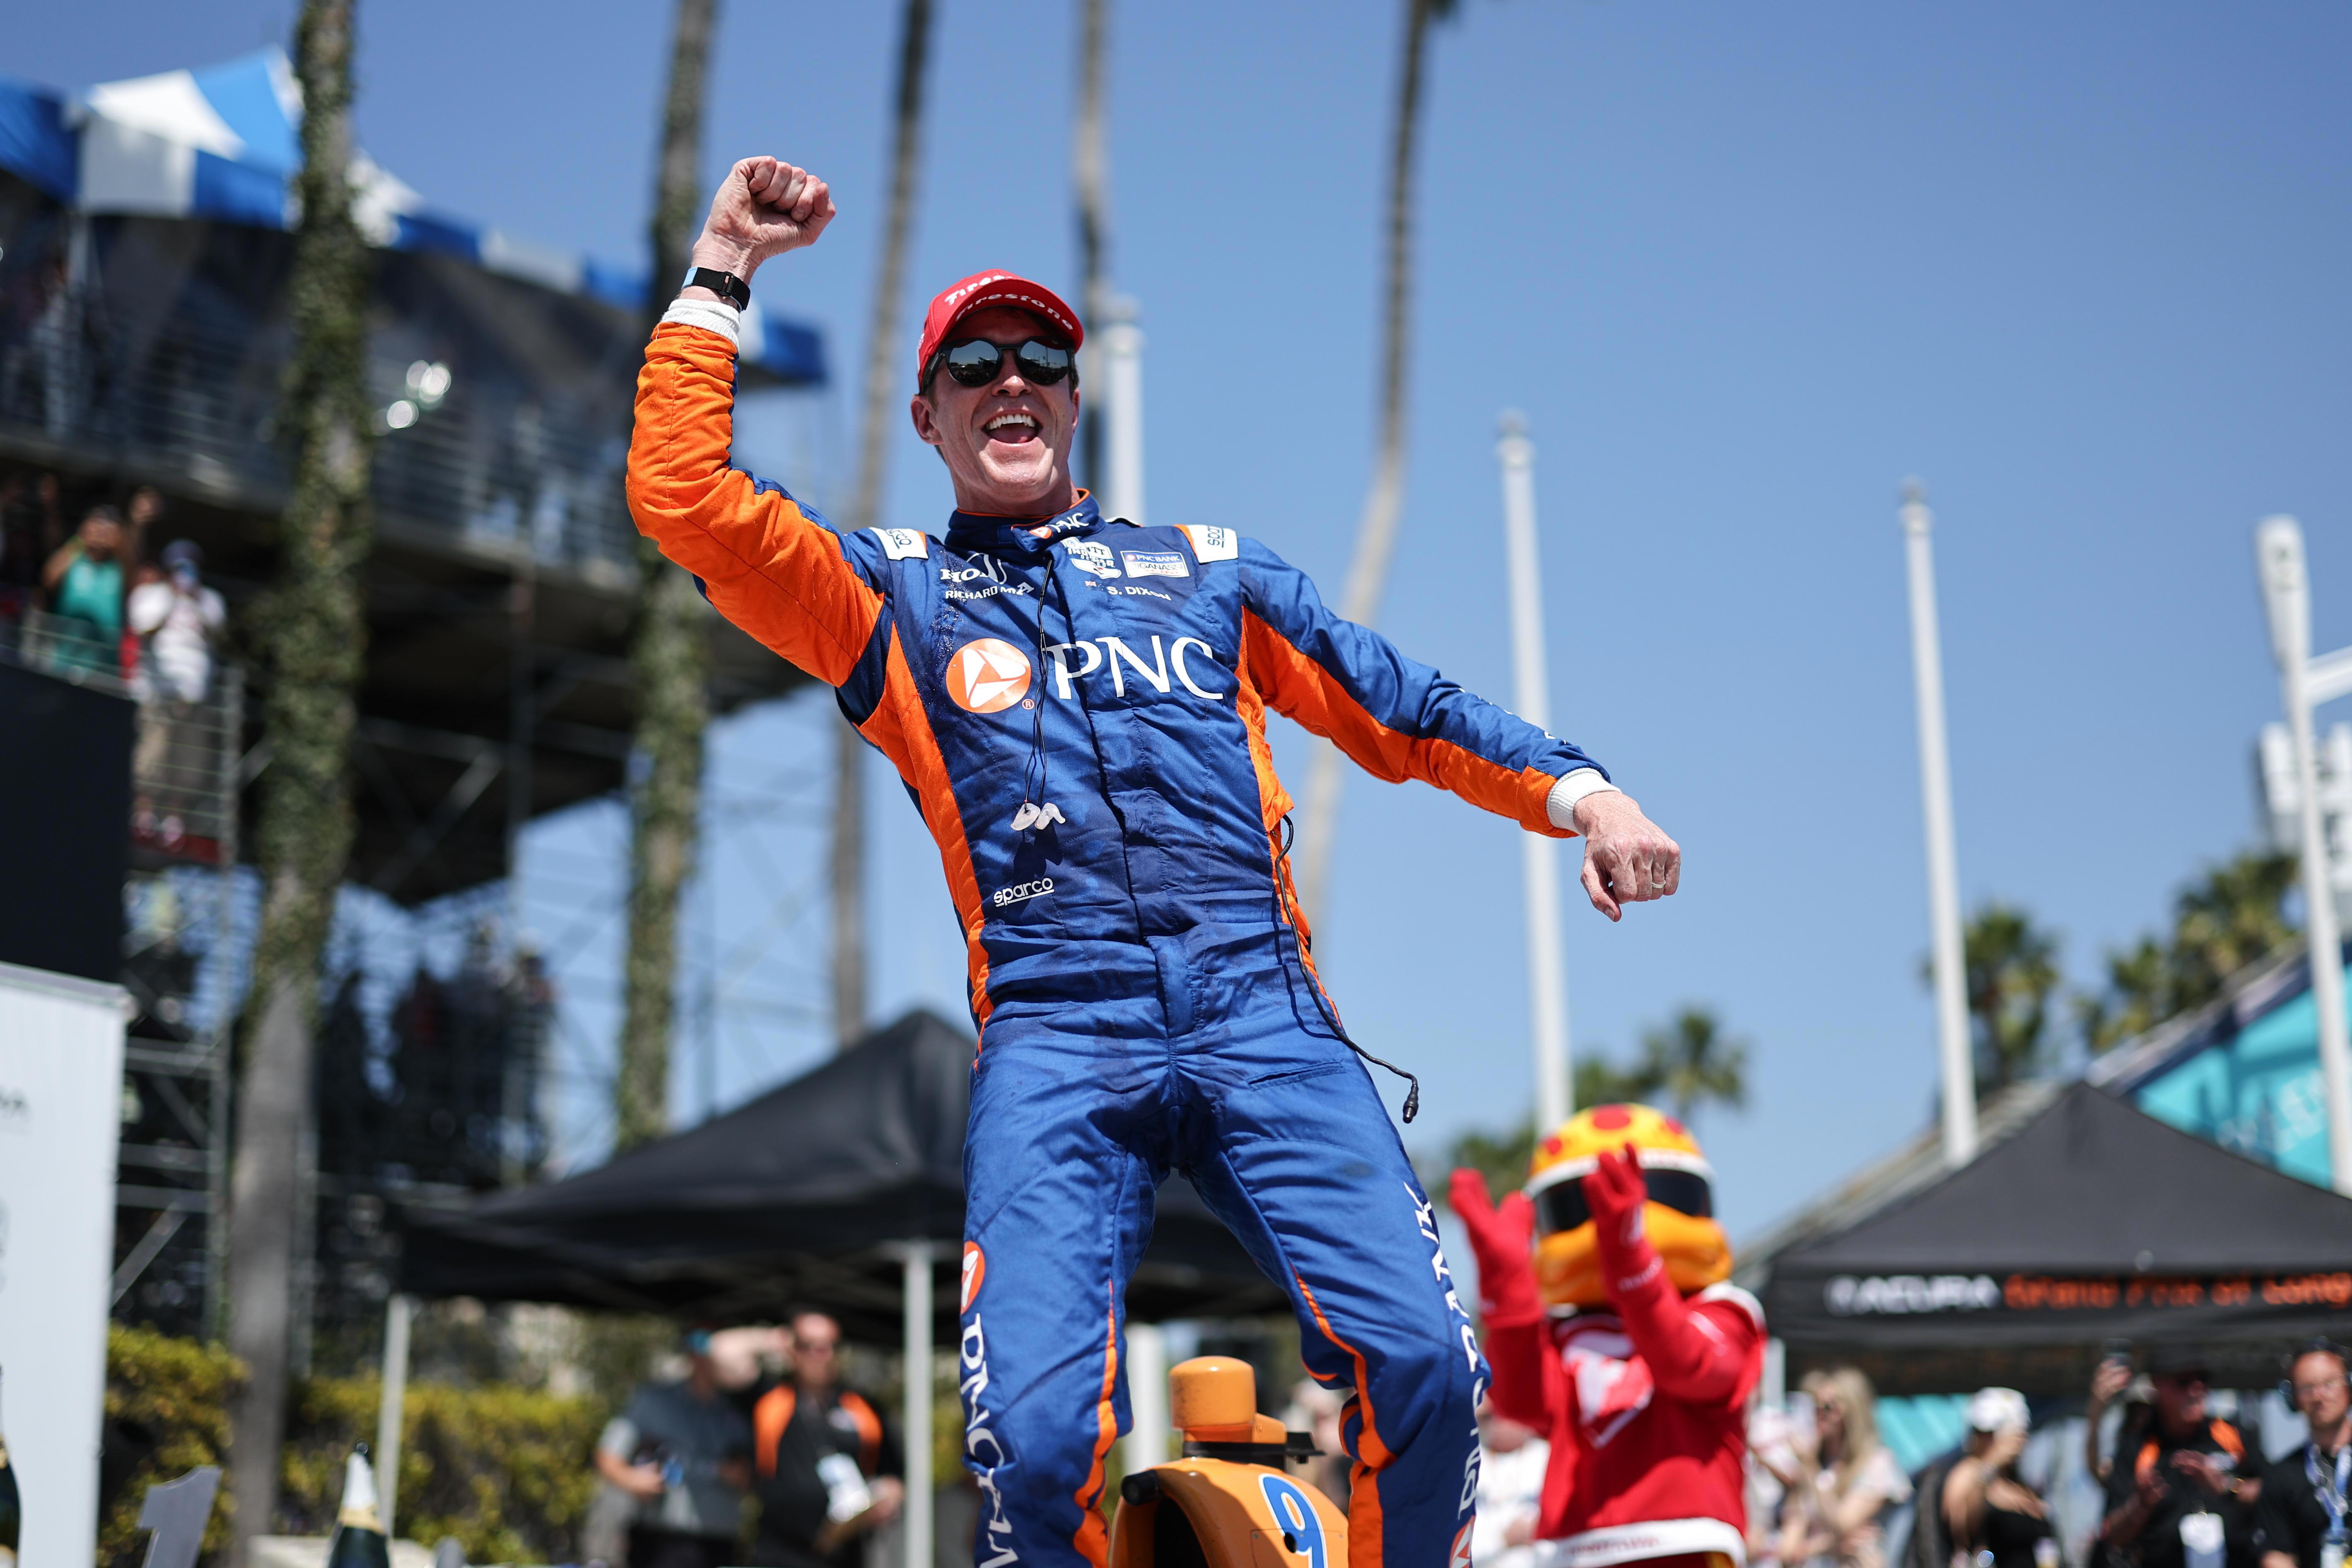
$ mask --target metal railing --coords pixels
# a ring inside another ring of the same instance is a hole
[[[135,701],[130,838],[149,861],[226,866],[234,854],[238,767],[242,746],[243,671],[233,664],[215,662],[198,698],[175,697],[152,672],[123,668],[121,644],[107,642],[87,621],[26,609],[16,619],[0,618],[0,661]]]
[[[615,588],[634,580],[636,544],[623,490],[633,380],[628,366],[538,385],[513,373],[472,375],[426,355],[446,350],[446,336],[394,318],[373,331],[368,374],[377,436],[372,490],[387,532],[439,536],[459,552],[509,561],[520,557]],[[239,310],[209,309],[194,289],[154,321],[126,324],[109,318],[102,286],[65,287],[32,317],[0,310],[0,434],[17,437],[27,456],[180,480],[188,493],[268,512],[283,506],[289,480],[278,407],[291,342],[282,321],[248,321]],[[579,320],[541,324],[584,332],[610,330],[609,323]]]

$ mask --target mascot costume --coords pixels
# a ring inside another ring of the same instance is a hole
[[[1693,1568],[1729,1568],[1745,1563],[1743,1473],[1746,1405],[1760,1376],[1766,1339],[1759,1305],[1729,1283],[1731,1249],[1712,1215],[1711,1171],[1682,1123],[1644,1105],[1603,1105],[1580,1112],[1538,1144],[1525,1190],[1493,1206],[1481,1175],[1454,1171],[1451,1197],[1476,1253],[1495,1410],[1547,1436],[1551,1446],[1536,1538],[1545,1568],[1604,1568],[1640,1561]]]

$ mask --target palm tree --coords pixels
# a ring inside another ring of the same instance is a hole
[[[1677,1119],[1688,1122],[1696,1110],[1710,1100],[1738,1110],[1746,1106],[1748,1042],[1726,1037],[1715,1014],[1705,1006],[1687,1005],[1679,1010],[1665,1027],[1644,1032],[1642,1060],[1633,1076],[1642,1099],[1663,1094]]]
[[[904,0],[898,67],[890,200],[874,291],[862,415],[859,474],[847,521],[851,531],[876,526],[881,516],[898,365],[897,327],[913,213],[924,100],[923,92],[932,12],[931,0]],[[838,729],[831,872],[835,931],[833,985],[837,1047],[847,1049],[864,1037],[867,997],[864,935],[865,911],[864,741],[845,721]]]
[[[2086,1045],[2099,1053],[2221,995],[2232,974],[2290,946],[2299,934],[2285,916],[2284,900],[2297,885],[2300,866],[2294,854],[2255,849],[2209,869],[2176,895],[2173,931],[2168,942],[2144,936],[2133,948],[2107,954],[2105,994],[2078,999],[2074,1006]]]
[[[373,440],[365,374],[369,252],[352,216],[350,181],[354,0],[304,0],[296,30],[296,68],[305,103],[290,304],[296,344],[278,406],[291,437],[293,485],[281,521],[279,577],[258,621],[258,642],[269,673],[263,729],[273,760],[263,779],[256,840],[264,899],[245,1028],[226,1267],[229,1346],[248,1373],[233,1403],[233,1487],[239,1501],[229,1561],[242,1565],[251,1539],[272,1527],[289,1380],[303,1149],[309,1114],[320,962],[353,832],[347,768],[365,634],[360,573],[370,545],[369,481]]]
[[[2105,957],[2106,986],[2105,994],[2079,996],[2074,1001],[2078,1023],[2088,1048],[2096,1055],[2145,1032],[2174,1013],[2171,953],[2153,938],[2143,936],[2133,947],[2120,952],[2110,951]]]
[[[2023,1078],[2042,1064],[2049,1047],[2049,1003],[2059,984],[2058,938],[2037,925],[2027,910],[1995,900],[1981,907],[1969,920],[1964,931],[1964,970],[1966,998],[1972,1023],[1977,1086],[1979,1094],[2000,1089]],[[1931,973],[1923,963],[1923,980]]]
[[[2236,972],[2292,944],[2298,933],[2284,917],[2284,898],[2298,886],[2301,867],[2295,854],[2252,850],[2213,868],[2180,893],[2176,903],[2172,966],[2177,1010],[2199,1006],[2219,995]]]
[[[1377,616],[1400,524],[1405,463],[1404,401],[1409,361],[1413,163],[1420,131],[1428,37],[1433,25],[1454,15],[1459,0],[1404,0],[1405,34],[1390,152],[1382,324],[1383,344],[1378,433],[1373,475],[1360,521],[1356,551],[1342,598],[1341,615],[1369,626]],[[1299,852],[1301,897],[1310,921],[1320,916],[1334,843],[1343,777],[1339,752],[1327,739],[1316,742]]]
[[[638,764],[630,792],[632,845],[623,1022],[614,1094],[615,1146],[625,1150],[666,1131],[679,906],[697,854],[705,738],[709,719],[708,611],[687,573],[663,559],[649,539],[640,541],[640,607],[630,652],[638,706],[634,749]],[[677,0],[651,224],[653,271],[647,295],[647,331],[677,289],[697,227],[706,78],[717,0]]]

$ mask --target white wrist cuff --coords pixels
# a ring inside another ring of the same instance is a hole
[[[711,331],[724,337],[732,344],[740,344],[740,313],[732,305],[716,301],[678,299],[671,303],[661,319],[664,324],[684,324]]]
[[[1596,768],[1585,767],[1570,772],[1555,782],[1547,796],[1547,816],[1552,826],[1566,831],[1576,831],[1574,814],[1576,804],[1589,795],[1602,793],[1622,793],[1618,786],[1608,781]]]

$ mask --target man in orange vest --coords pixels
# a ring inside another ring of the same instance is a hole
[[[792,1373],[761,1392],[752,1404],[753,1488],[761,1510],[752,1561],[760,1568],[859,1568],[864,1557],[863,1535],[896,1517],[904,1497],[901,1451],[872,1402],[839,1384],[840,1326],[824,1312],[798,1313],[789,1328],[793,1361]]]
[[[2252,1510],[2261,1492],[2260,1454],[2248,1462],[2244,1442],[2232,1425],[2211,1415],[2206,1403],[2210,1381],[2204,1354],[2190,1345],[2159,1345],[2151,1352],[2149,1368],[2155,1389],[2155,1420],[2138,1445],[2119,1449],[2107,1481],[2107,1510],[2099,1535],[2112,1555],[2123,1552],[2143,1568],[2253,1568],[2256,1558]]]

